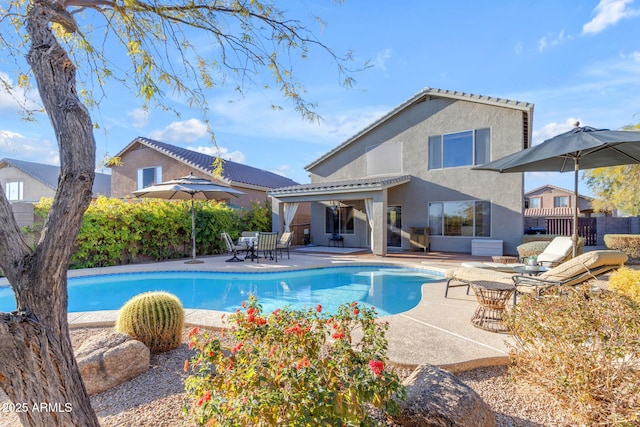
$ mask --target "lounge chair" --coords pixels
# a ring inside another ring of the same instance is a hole
[[[572,254],[573,244],[571,237],[563,236],[556,236],[549,244],[544,250],[544,251],[537,256],[538,263],[546,267],[552,267],[561,263],[571,258]]]
[[[225,261],[228,262],[241,262],[245,260],[238,258],[238,254],[242,251],[246,251],[247,249],[246,245],[235,244],[227,232],[221,232],[221,237],[226,247],[227,251],[233,254],[233,257]]]
[[[515,285],[514,302],[517,293],[535,293],[539,295],[545,290],[554,287],[559,290],[576,286],[605,273],[618,268],[624,264],[628,258],[623,252],[614,250],[599,250],[585,253],[544,272],[538,276],[533,277],[483,268],[465,267],[454,268],[446,271],[447,282],[445,293],[446,299],[450,287],[466,286],[468,295],[470,283],[474,281],[491,281]],[[453,281],[462,283],[461,284],[451,285]]]
[[[283,232],[283,233],[277,243],[276,249],[281,252],[280,253],[280,257],[283,258],[283,251],[286,250],[288,259],[290,259],[289,250],[289,248],[291,244],[294,232],[290,231],[291,232]]]
[[[277,262],[277,233],[273,232],[260,232],[258,236],[258,240],[257,244],[255,248],[255,259],[259,262],[261,252],[263,258],[267,258],[268,255],[272,261],[275,257],[275,262]]]

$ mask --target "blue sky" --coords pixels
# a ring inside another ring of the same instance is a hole
[[[335,66],[326,54],[314,50],[306,62],[299,64],[298,78],[307,88],[306,98],[315,103],[322,120],[320,124],[306,122],[274,91],[248,86],[244,97],[239,98],[230,85],[208,93],[209,117],[222,157],[282,174],[302,183],[309,182],[304,167],[425,87],[445,89],[534,103],[533,140],[537,143],[569,129],[577,119],[584,125],[614,129],[640,122],[640,4],[638,0],[548,1],[441,1],[405,0],[401,2],[352,0],[337,4],[329,0],[287,0],[277,2],[292,17],[308,24],[320,40],[339,54],[351,49],[355,57],[354,67],[369,60],[372,67],[353,75],[358,83],[351,89],[341,88]],[[153,109],[146,115],[140,110],[141,102],[123,90],[109,90],[93,118],[102,126],[96,133],[99,160],[105,152],[114,155],[138,135],[214,154],[198,111],[190,110],[176,100],[175,107],[183,113],[181,119],[168,112]],[[57,147],[47,118],[42,114],[36,124],[21,121],[14,100],[0,90],[0,156],[53,164],[58,164]],[[525,176],[525,191],[548,183],[569,189],[573,187],[572,174],[531,173]],[[15,62],[0,62],[0,74],[15,83]],[[319,29],[312,17],[318,14],[327,24]],[[269,107],[273,102],[285,108],[276,112]],[[580,193],[589,194],[586,185],[581,183]],[[34,93],[28,93],[27,98],[37,98]]]

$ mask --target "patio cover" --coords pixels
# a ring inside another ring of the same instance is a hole
[[[391,176],[370,177],[357,179],[336,181],[326,181],[286,187],[270,190],[267,194],[274,199],[274,207],[278,202],[279,225],[280,230],[284,216],[284,208],[283,204],[305,202],[317,202],[335,200],[364,200],[367,208],[367,216],[372,233],[370,241],[372,252],[377,255],[386,255],[386,225],[387,189],[407,183],[411,180],[411,175],[395,175]]]

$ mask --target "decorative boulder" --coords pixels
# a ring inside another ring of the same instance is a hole
[[[129,380],[147,371],[150,363],[150,350],[141,342],[133,339],[126,334],[113,331],[101,333],[87,339],[76,352],[76,357],[85,386],[89,395],[100,393]]]
[[[418,367],[404,382],[407,393],[407,400],[398,402],[400,407],[399,414],[393,417],[393,422],[405,426],[492,427],[496,424],[493,412],[489,407],[475,391],[458,379],[455,375],[431,365],[424,364]]]

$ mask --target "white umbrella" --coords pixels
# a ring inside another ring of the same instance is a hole
[[[171,200],[191,200],[192,240],[192,259],[189,263],[197,263],[196,256],[196,244],[195,223],[194,200],[216,200],[227,199],[231,197],[237,197],[245,193],[227,186],[220,185],[206,179],[197,177],[190,173],[190,175],[150,186],[133,192],[134,196],[140,198],[155,198]]]
[[[578,192],[578,171],[582,169],[589,169],[620,165],[640,163],[640,132],[632,131],[613,131],[606,129],[597,129],[590,127],[581,127],[577,124],[572,130],[556,136],[530,148],[515,153],[483,165],[472,168],[478,170],[491,170],[503,173],[512,172],[554,171],[562,172],[574,170],[573,230],[573,256],[576,257],[578,210],[577,204]]]

